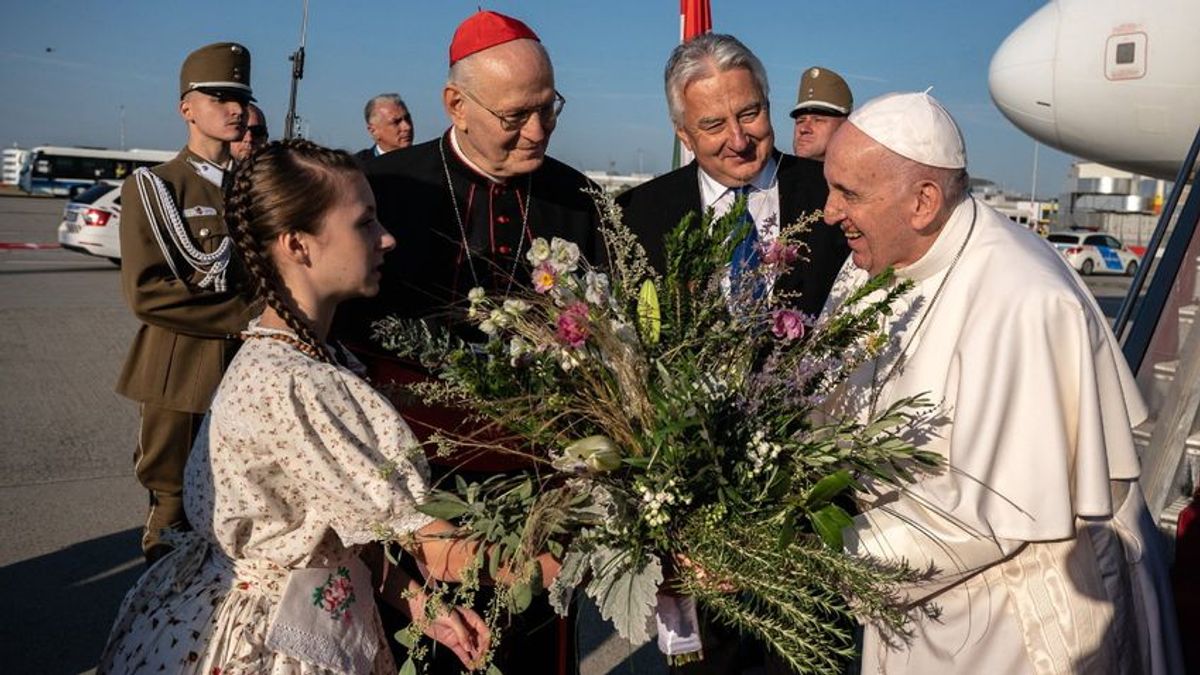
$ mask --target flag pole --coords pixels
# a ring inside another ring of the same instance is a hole
[[[710,0],[680,0],[680,45],[695,37],[712,31],[712,20]],[[673,142],[672,169],[676,169],[683,165],[692,161],[692,153],[682,146],[680,139],[676,135]]]

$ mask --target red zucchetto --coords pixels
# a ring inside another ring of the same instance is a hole
[[[492,11],[479,11],[461,23],[455,31],[449,50],[450,66],[468,56],[500,44],[519,39],[531,39],[540,41],[536,34],[524,22]]]

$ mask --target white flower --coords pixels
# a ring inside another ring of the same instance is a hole
[[[579,247],[575,243],[556,237],[552,239],[550,246],[550,263],[560,274],[573,272],[577,268],[580,255]],[[533,250],[529,251],[532,255]]]
[[[519,367],[531,353],[531,345],[525,340],[518,336],[514,336],[509,344],[509,348],[510,362],[513,367]]]
[[[480,323],[479,327],[481,331],[490,336],[494,336],[498,333],[499,327],[494,322],[488,319]]]
[[[529,249],[526,254],[527,260],[534,268],[546,261],[550,256],[551,252],[551,248],[544,238],[538,237],[533,240]]]
[[[506,312],[501,309],[494,309],[490,312],[488,320],[495,324],[496,326],[501,328],[506,327],[510,324],[510,317]]]
[[[503,311],[512,316],[518,316],[528,310],[530,306],[527,302],[519,299],[506,299],[503,304]]]
[[[486,292],[484,288],[480,287],[473,287],[468,292],[467,297],[471,305],[476,305],[482,302],[486,299]]]
[[[561,369],[565,372],[570,372],[574,367],[580,363],[579,359],[576,356],[582,352],[579,350],[571,350],[563,348],[559,350],[559,360]]]
[[[598,306],[602,305],[608,300],[609,292],[609,280],[606,274],[590,271],[586,273],[585,280],[586,287],[585,294],[586,300],[590,303]]]

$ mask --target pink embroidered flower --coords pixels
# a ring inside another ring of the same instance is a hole
[[[763,262],[768,265],[779,266],[784,266],[793,264],[799,258],[799,250],[797,246],[785,244],[778,240],[774,240],[765,246],[762,256]]]
[[[548,262],[544,262],[536,267],[533,272],[532,279],[534,286],[534,290],[539,293],[544,294],[554,288],[557,282],[557,273],[552,265]]]
[[[557,335],[559,339],[574,348],[579,348],[585,343],[589,335],[589,308],[586,303],[577,301],[565,308],[558,318],[557,325]]]
[[[777,338],[787,341],[798,339],[803,337],[805,330],[802,313],[789,309],[781,309],[774,312],[772,331]]]
[[[339,567],[335,573],[330,574],[326,582],[321,586],[314,588],[313,595],[313,604],[329,613],[332,619],[351,622],[350,606],[355,603],[356,598],[349,570],[344,567]]]

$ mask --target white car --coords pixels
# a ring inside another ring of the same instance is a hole
[[[115,264],[120,265],[119,221],[120,217],[120,186],[109,183],[98,183],[68,202],[64,209],[62,221],[58,229],[58,241],[64,249],[106,258]]]
[[[1140,264],[1140,256],[1132,251],[1116,238],[1104,233],[1064,231],[1048,233],[1047,239],[1064,257],[1071,266],[1083,275],[1103,272],[1134,276]]]

